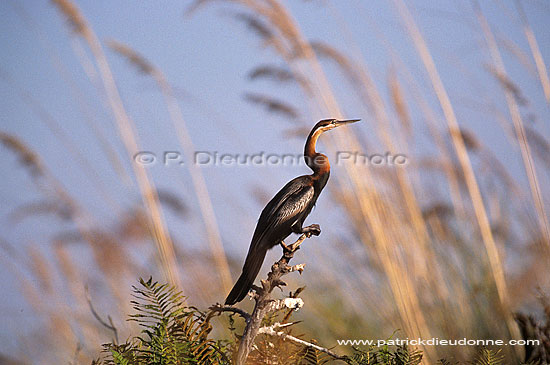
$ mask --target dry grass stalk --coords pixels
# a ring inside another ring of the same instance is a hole
[[[449,187],[451,200],[455,209],[457,217],[464,222],[468,221],[460,190],[460,186],[462,182],[461,176],[463,176],[461,172],[457,171],[454,167],[451,154],[445,143],[444,137],[438,126],[439,122],[433,110],[429,106],[418,86],[404,62],[400,62],[400,66],[407,71],[406,74],[409,84],[414,89],[411,93],[419,106],[425,118],[431,136],[439,152],[443,167]]]
[[[411,120],[401,85],[400,84],[395,71],[394,70],[389,73],[388,80],[390,91],[391,100],[393,101],[393,105],[396,112],[404,128],[406,133],[409,137],[412,136],[412,129],[413,131]]]
[[[481,144],[475,135],[469,130],[464,127],[458,130],[451,130],[451,135],[455,138],[461,138],[464,142],[466,149],[474,153],[479,151],[481,147]]]
[[[118,155],[106,137],[103,131],[95,125],[97,121],[93,118],[91,111],[92,108],[71,74],[63,61],[61,56],[52,42],[48,38],[46,33],[19,3],[12,3],[14,9],[27,26],[34,31],[43,48],[48,54],[54,67],[61,77],[70,88],[71,95],[79,106],[84,117],[84,120],[92,132],[99,143],[101,149],[108,159],[112,168],[127,185],[131,180],[123,167]]]
[[[246,100],[252,103],[262,105],[266,108],[268,112],[279,114],[288,118],[293,119],[298,119],[298,114],[297,109],[293,107],[282,101],[272,98],[268,96],[255,93],[247,93],[243,96]]]
[[[508,38],[502,38],[495,35],[496,38],[499,45],[508,52],[515,56],[528,73],[534,77],[534,78],[538,77],[537,69],[536,66],[533,66],[530,56],[516,43],[512,40]]]
[[[306,94],[311,94],[311,87],[308,82],[305,78],[300,76],[285,68],[271,65],[264,65],[256,68],[249,73],[249,79],[254,80],[261,78],[269,78],[275,81],[280,82],[287,82],[292,81],[298,83],[299,85]]]
[[[36,154],[20,141],[12,136],[6,135],[0,137],[4,143],[8,146],[33,168],[32,172],[37,169],[40,171],[41,180],[37,182],[37,186],[46,194],[51,195],[50,200],[55,201],[57,205],[63,209],[63,215],[72,219],[78,230],[78,237],[83,239],[89,243],[91,248],[96,250],[99,264],[104,264],[96,243],[96,237],[90,230],[94,223],[90,214],[71,197],[63,186],[41,162]],[[110,279],[111,288],[114,295],[117,296],[121,282],[117,282],[118,286]],[[120,268],[124,268],[127,265],[116,265]],[[121,300],[120,303],[125,303],[125,300]]]
[[[0,141],[5,147],[9,149],[18,156],[21,164],[28,169],[33,177],[39,177],[44,175],[44,168],[38,156],[16,137],[6,133],[0,132]]]
[[[273,39],[274,35],[270,28],[259,19],[249,14],[243,13],[238,13],[240,14],[235,14],[235,18],[243,22],[262,39],[266,42],[266,45],[270,43]]]
[[[282,82],[290,81],[294,80],[294,76],[289,70],[275,66],[269,65],[263,65],[265,66],[260,66],[256,68],[249,73],[248,77],[252,80],[260,78],[271,78],[277,81]]]
[[[184,152],[184,156],[189,163],[187,164],[192,180],[195,193],[197,197],[209,243],[216,265],[224,291],[228,291],[232,284],[230,272],[213,207],[204,177],[200,169],[197,165],[190,162],[193,158],[194,148],[192,140],[187,128],[183,114],[174,93],[173,89],[162,72],[134,50],[127,46],[115,41],[110,41],[109,44],[115,51],[126,58],[134,65],[143,72],[152,77],[157,83],[165,98],[166,104],[179,140]]]
[[[322,59],[327,59],[335,63],[343,73],[349,83],[353,86],[353,90],[357,91],[359,95],[370,108],[376,108],[372,105],[373,101],[369,97],[366,88],[369,83],[363,69],[360,68],[357,64],[344,54],[334,47],[323,42],[315,41],[309,44],[311,48],[318,57]]]
[[[519,16],[521,20],[525,36],[527,40],[536,65],[540,81],[541,82],[546,99],[547,102],[550,103],[550,79],[548,75],[547,69],[543,58],[534,33],[529,23],[520,0],[515,1]]]
[[[107,60],[100,43],[95,34],[78,9],[70,0],[55,0],[54,2],[63,14],[68,17],[75,30],[80,35],[84,38],[96,60],[99,71],[105,90],[109,104],[113,112],[120,135],[130,159],[140,150],[134,126],[124,107],[113,76]],[[154,185],[144,167],[136,163],[132,165],[144,203],[149,211],[151,228],[159,254],[164,276],[171,285],[181,287],[178,272],[173,244],[167,230]]]
[[[71,1],[65,0],[51,0],[58,8],[63,14],[66,18],[69,24],[74,32],[86,38],[89,34],[89,28],[86,21],[82,15],[79,10]]]
[[[430,283],[441,298],[448,298],[448,291],[433,277],[438,277],[439,269],[435,257],[428,244],[428,234],[409,177],[406,172],[401,169],[397,169],[396,174],[397,180],[408,216],[404,217],[396,216],[392,209],[378,209],[378,214],[384,216],[388,225],[393,226],[400,224],[404,221],[411,221],[416,239],[422,250],[422,255],[417,255],[411,249],[413,245],[404,245],[404,255],[402,265],[392,267],[391,263],[381,260],[395,281],[400,276],[407,276],[406,273],[394,275],[394,271],[402,271],[404,267],[412,266],[415,276],[420,276]],[[423,315],[413,282],[405,281],[405,289],[399,288],[399,284],[393,285],[396,300],[405,303],[402,310],[404,320],[409,319],[408,333],[422,333],[429,336],[429,330]],[[390,151],[395,151],[394,143],[388,130],[390,123],[382,98],[367,71],[363,69],[358,69],[354,73],[360,75],[361,83],[365,93],[373,109],[382,140]],[[383,250],[387,249],[389,242],[403,242],[409,235],[405,227],[401,227],[402,237],[398,232],[394,238],[378,236],[380,240],[387,242],[379,248]],[[334,49],[330,52],[340,65],[346,66],[351,64],[345,57]],[[426,272],[426,267],[432,267],[435,271],[431,276]],[[397,143],[401,146],[406,146],[406,142],[397,139]],[[396,250],[393,255],[398,258],[401,254]],[[434,356],[429,350],[425,349],[429,355]],[[408,301],[403,301],[403,296],[406,296]],[[402,205],[401,201],[395,204]]]
[[[530,147],[527,139],[524,125],[519,108],[517,94],[518,87],[511,88],[508,86],[511,82],[505,84],[504,90],[505,96],[516,134],[516,137],[519,144],[524,165],[528,179],[533,200],[537,213],[539,228],[546,241],[546,245],[543,249],[550,253],[550,228],[547,214],[543,200],[537,175]],[[478,3],[474,1],[474,8],[485,37],[489,47],[490,53],[498,75],[504,79],[509,80],[505,67],[496,42],[489,25],[486,19],[483,15],[480,7]]]
[[[52,292],[53,286],[53,278],[50,265],[46,258],[43,255],[36,247],[31,247],[27,249],[28,255],[31,261],[30,266],[36,279],[38,279],[39,285],[41,290],[49,294],[53,293]]]
[[[86,115],[84,119],[98,140],[104,152],[109,159],[116,172],[123,176],[124,172],[120,161],[118,157],[100,129],[98,129],[92,121],[93,119],[90,115],[91,108],[81,90],[72,76],[53,43],[48,38],[46,32],[42,29],[40,24],[33,19],[23,6],[15,2],[11,4],[16,12],[27,27],[33,31],[50,58],[52,64],[61,77],[71,89],[71,93],[74,97],[74,99],[79,105],[83,114]],[[70,4],[66,4],[64,13],[68,14],[67,19],[74,18],[78,29],[82,25],[84,25],[84,21],[79,16],[77,9],[73,8]],[[74,22],[69,20],[71,24]]]
[[[389,221],[399,222],[410,221],[412,226],[416,243],[421,250],[422,255],[418,255],[411,245],[404,245],[404,266],[412,267],[413,275],[422,278],[431,285],[432,289],[437,292],[439,297],[444,300],[448,298],[448,292],[440,282],[434,278],[442,276],[433,251],[429,244],[429,237],[411,181],[406,169],[397,169],[395,173],[403,202],[396,202],[395,204],[406,206],[407,215],[402,217],[397,216]],[[363,70],[364,87],[373,107],[381,139],[390,151],[396,151],[395,143],[406,148],[406,141],[402,140],[389,132],[390,120],[380,93],[366,70]],[[429,330],[422,315],[417,315],[417,328],[427,334]],[[408,235],[404,226],[401,230],[404,235],[396,234],[395,242],[402,242]],[[418,307],[413,307],[414,313],[423,313],[418,301],[413,301],[411,305],[418,305]],[[409,290],[416,294],[417,290],[411,281]],[[388,210],[390,217],[395,214],[392,208]],[[428,274],[427,267],[433,268],[433,272]],[[434,356],[432,352],[427,355]],[[406,296],[412,296],[409,292]]]
[[[452,140],[462,169],[464,174],[478,223],[485,246],[501,304],[504,312],[510,314],[510,301],[502,261],[492,233],[489,220],[464,141],[458,133],[451,133]],[[395,3],[427,71],[451,132],[460,129],[454,110],[425,41],[407,8],[406,4],[401,0],[394,0]],[[506,320],[510,334],[513,338],[519,338],[517,327],[511,315],[507,314]]]
[[[180,198],[177,194],[166,190],[158,190],[159,202],[170,207],[173,212],[182,217],[188,212],[188,208],[184,202]]]
[[[430,133],[437,147],[443,161],[444,170],[447,177],[446,181],[449,185],[451,199],[455,208],[457,216],[464,222],[468,220],[462,200],[460,189],[460,180],[453,167],[451,155],[446,147],[444,139],[438,127],[438,119],[424,97],[424,93],[412,75],[408,64],[404,62],[389,40],[384,35],[368,16],[365,16],[368,24],[370,24],[373,31],[388,50],[388,52],[392,57],[393,62],[399,65],[399,70],[403,71],[409,86],[412,90],[409,95],[411,95],[419,106],[423,114]]]
[[[145,75],[151,75],[155,72],[155,68],[144,57],[128,46],[119,42],[114,40],[108,41],[108,46],[113,50],[119,54],[127,59],[130,64],[138,69],[142,73]]]
[[[525,132],[527,139],[533,147],[536,155],[547,165],[545,166],[550,166],[550,143],[539,133],[534,129],[528,126],[525,126]]]
[[[515,99],[519,105],[524,106],[528,106],[528,101],[523,95],[521,90],[518,85],[513,82],[513,81],[509,79],[505,71],[501,69],[497,69],[489,68],[489,70],[495,77],[499,82],[501,84],[502,88],[507,90]]]
[[[9,75],[0,70],[0,77],[6,81],[10,86],[17,90],[21,98],[46,126],[51,132],[60,142],[63,146],[80,166],[86,166],[84,173],[93,184],[96,190],[104,200],[104,201],[112,210],[120,212],[120,207],[108,190],[100,175],[88,158],[82,153],[80,148],[65,131],[61,125],[31,93],[19,86]]]

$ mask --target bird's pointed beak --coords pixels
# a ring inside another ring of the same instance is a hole
[[[357,122],[361,120],[362,119],[352,119],[348,120],[336,120],[334,123],[336,127],[340,126]]]

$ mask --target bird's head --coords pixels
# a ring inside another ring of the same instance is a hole
[[[317,154],[315,151],[315,145],[319,136],[325,132],[340,126],[357,122],[362,119],[349,119],[345,120],[331,119],[323,119],[317,123],[309,133],[304,151],[304,155],[309,156],[313,156]]]
[[[326,119],[318,122],[315,126],[312,131],[314,133],[321,133],[335,128],[343,125],[350,124],[361,120],[359,119],[342,120],[332,119]]]
[[[327,170],[330,168],[328,162],[328,158],[321,154],[316,152],[315,148],[317,140],[323,132],[330,130],[343,125],[350,124],[361,120],[359,119],[342,120],[332,119],[326,119],[320,121],[314,126],[309,135],[305,145],[304,154],[307,163],[314,171],[318,171],[318,165],[325,165],[325,169]],[[319,161],[318,160],[315,165],[307,161],[311,161],[316,157]]]

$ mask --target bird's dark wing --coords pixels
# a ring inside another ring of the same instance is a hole
[[[253,237],[243,268],[242,273],[226,299],[226,304],[231,305],[241,301],[246,295],[253,283],[263,263],[267,250],[274,246],[291,234],[291,226],[305,213],[310,211],[311,203],[315,198],[315,194],[311,177],[306,175],[294,179],[282,188],[263,210],[255,230]]]
[[[313,186],[304,186],[285,196],[285,200],[278,208],[273,217],[275,224],[280,224],[287,221],[293,225],[298,219],[301,214],[308,209],[308,207],[314,197],[314,190]]]
[[[252,241],[251,248],[260,242],[264,236],[269,234],[272,230],[282,226],[280,225],[288,222],[288,227],[292,226],[303,212],[308,209],[308,203],[310,203],[314,197],[314,190],[311,177],[307,175],[296,178],[292,180],[283,187],[267,205],[261,213]],[[270,245],[275,245],[279,242],[271,242]]]

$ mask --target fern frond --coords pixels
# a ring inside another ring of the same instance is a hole
[[[142,333],[122,345],[108,344],[104,345],[104,350],[109,356],[103,363],[108,365],[113,364],[209,364],[228,364],[229,361],[225,355],[223,343],[213,341],[207,337],[212,328],[205,315],[195,308],[185,306],[183,294],[167,284],[160,284],[149,277],[147,281],[140,279],[140,287],[133,287],[134,298],[131,302],[136,313],[131,315],[129,320],[137,322],[142,328]]]
[[[309,347],[305,347],[303,351],[301,364],[320,365],[329,363],[332,359],[332,357],[325,353]]]
[[[480,352],[478,358],[475,362],[474,364],[477,365],[498,365],[502,364],[504,360],[504,356],[501,354],[501,350],[493,350],[485,348],[483,348]]]
[[[401,365],[417,365],[421,363],[422,357],[422,353],[418,350],[414,349],[410,350],[405,346],[401,347],[398,347],[395,352],[395,363]]]
[[[354,365],[413,365],[417,365],[421,363],[422,359],[422,352],[416,349],[410,350],[405,346],[398,346],[395,350],[391,350],[389,346],[382,346],[384,347],[376,348],[370,347],[365,350],[361,350],[360,348],[354,347],[354,352],[347,362]]]

